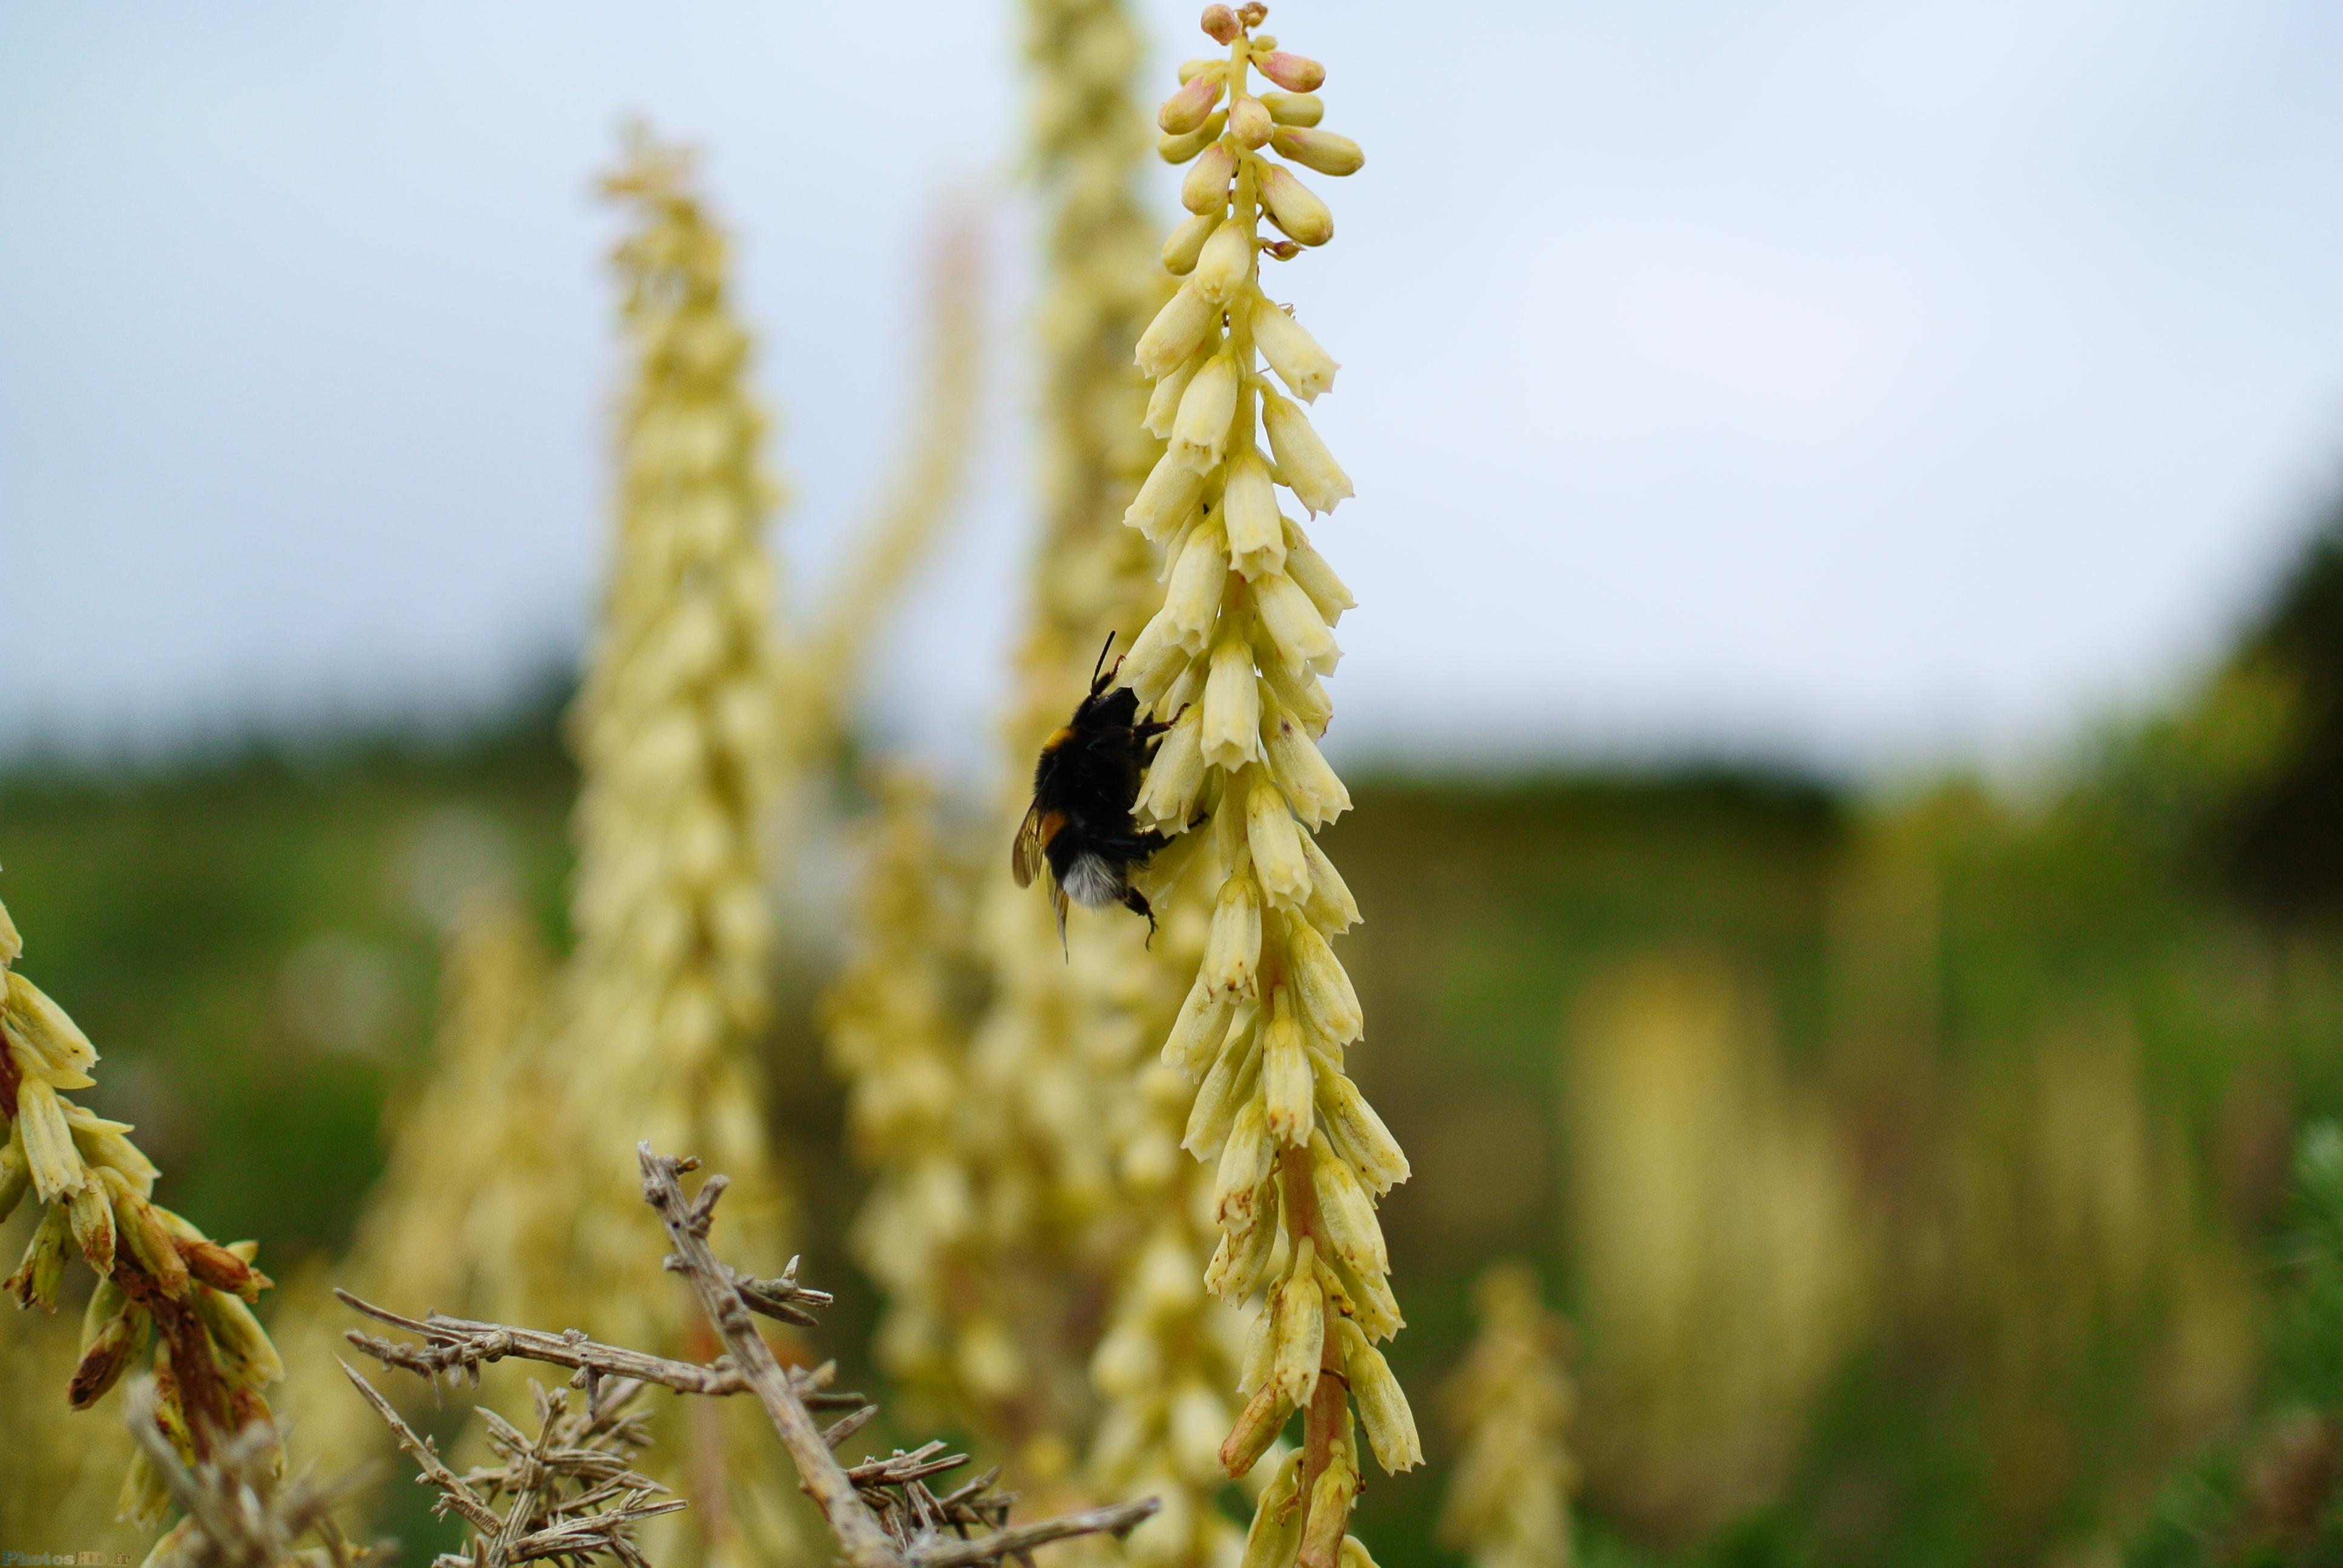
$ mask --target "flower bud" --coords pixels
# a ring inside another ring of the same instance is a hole
[[[0,1222],[5,1222],[13,1213],[32,1184],[29,1167],[20,1143],[12,1130],[9,1137],[0,1143]]]
[[[117,1517],[147,1531],[159,1526],[171,1506],[172,1497],[168,1484],[144,1449],[135,1449],[117,1497]],[[184,1518],[158,1541],[149,1556],[168,1550],[173,1554],[194,1543],[196,1519]]]
[[[1351,480],[1333,459],[1299,406],[1264,388],[1262,396],[1262,418],[1282,479],[1312,513],[1331,512],[1342,500],[1354,495]]]
[[[1187,521],[1202,492],[1203,477],[1167,455],[1158,460],[1125,513],[1124,522],[1152,541],[1161,541]]]
[[[1232,1231],[1250,1228],[1256,1211],[1256,1194],[1269,1179],[1274,1157],[1274,1146],[1269,1137],[1260,1100],[1249,1099],[1237,1111],[1219,1162],[1213,1193],[1215,1214],[1222,1227]]]
[[[1161,259],[1167,272],[1183,276],[1194,269],[1205,242],[1216,232],[1220,221],[1212,213],[1189,216],[1171,232],[1161,247]]]
[[[183,1225],[186,1233],[174,1233],[175,1243],[193,1279],[212,1288],[238,1297],[248,1302],[256,1302],[261,1292],[273,1283],[237,1251],[210,1241],[169,1211],[158,1210],[167,1227],[177,1232]]]
[[[1167,618],[1161,611],[1143,627],[1122,662],[1117,677],[1119,684],[1130,688],[1138,697],[1142,706],[1152,706],[1192,661]]]
[[[1323,935],[1303,920],[1290,922],[1288,960],[1303,1008],[1321,1036],[1337,1045],[1346,1045],[1363,1035],[1363,1016],[1352,982]]]
[[[1332,717],[1331,701],[1316,674],[1305,667],[1298,671],[1288,671],[1280,660],[1272,659],[1262,673],[1281,709],[1297,720],[1314,738],[1323,735]]]
[[[240,1386],[257,1390],[281,1379],[285,1372],[278,1353],[248,1307],[237,1297],[201,1285],[195,1292],[196,1308],[207,1332],[222,1372]]]
[[[117,1288],[110,1299],[111,1311],[100,1317],[95,1311],[85,1318],[80,1360],[68,1383],[67,1401],[70,1409],[86,1410],[111,1389],[146,1345],[150,1319],[145,1309],[124,1299]],[[106,1299],[102,1292],[92,1299],[93,1310]]]
[[[1181,401],[1190,382],[1213,357],[1200,352],[1155,382],[1142,423],[1147,432],[1160,439],[1170,439]]]
[[[1341,649],[1308,596],[1282,572],[1265,573],[1252,586],[1254,601],[1261,624],[1273,644],[1277,661],[1290,673],[1297,675],[1306,668],[1330,674],[1339,661]]]
[[[1306,593],[1328,627],[1337,626],[1342,613],[1356,606],[1355,598],[1322,555],[1316,551],[1302,530],[1289,519],[1286,524],[1288,557],[1284,569]]]
[[[1256,150],[1271,141],[1275,130],[1273,120],[1265,106],[1257,97],[1243,95],[1233,99],[1228,111],[1228,126],[1238,142],[1246,148]]]
[[[1199,127],[1182,136],[1159,136],[1157,149],[1160,157],[1165,162],[1175,166],[1187,162],[1221,136],[1225,128],[1228,116],[1226,110],[1215,110]]]
[[[1259,193],[1264,210],[1283,232],[1305,247],[1326,244],[1333,236],[1333,220],[1325,203],[1282,166],[1263,164],[1260,172]]]
[[[1202,711],[1191,704],[1165,734],[1149,768],[1144,787],[1136,805],[1137,813],[1145,820],[1176,831],[1186,826],[1207,773],[1201,742]]]
[[[1298,1448],[1286,1455],[1256,1502],[1256,1508],[1238,1568],[1290,1568],[1299,1546],[1302,1517],[1295,1499],[1304,1452]]]
[[[1411,1172],[1405,1155],[1369,1102],[1347,1076],[1329,1067],[1316,1071],[1318,1122],[1334,1151],[1353,1168],[1368,1189],[1379,1197],[1407,1180]]]
[[[1260,95],[1261,100],[1269,110],[1273,122],[1280,126],[1311,127],[1319,125],[1324,111],[1323,100],[1312,94],[1272,92]]]
[[[1341,1257],[1321,1257],[1322,1283],[1326,1286],[1331,1300],[1339,1295],[1348,1312],[1371,1340],[1388,1340],[1405,1324],[1385,1276],[1370,1271],[1363,1275],[1350,1267]]]
[[[1342,782],[1327,763],[1305,730],[1289,716],[1278,712],[1265,739],[1266,759],[1272,772],[1299,819],[1312,831],[1333,820],[1353,803]]]
[[[1231,877],[1222,889],[1212,919],[1201,973],[1225,993],[1252,994],[1258,969],[1262,937],[1261,910],[1252,877],[1242,875]]]
[[[67,1198],[68,1221],[78,1246],[92,1271],[104,1280],[112,1271],[116,1243],[116,1231],[112,1209],[103,1184],[96,1179],[88,1179]]]
[[[1202,738],[1204,759],[1210,764],[1232,770],[1256,756],[1260,710],[1252,651],[1244,638],[1226,630],[1212,650],[1204,697]]]
[[[1188,80],[1160,106],[1158,118],[1159,128],[1168,136],[1183,136],[1201,127],[1226,86],[1223,72],[1204,70]]]
[[[1269,1303],[1265,1302],[1249,1318],[1242,1345],[1236,1389],[1241,1396],[1251,1396],[1272,1374],[1274,1364],[1273,1313]]]
[[[164,1295],[184,1300],[191,1283],[186,1264],[154,1206],[142,1197],[127,1191],[118,1182],[109,1181],[118,1229],[118,1245],[126,1245],[129,1253],[154,1279]]]
[[[56,1297],[74,1244],[73,1232],[64,1206],[56,1205],[48,1208],[29,1241],[16,1270],[0,1287],[15,1297],[20,1307],[40,1306],[53,1313],[56,1308]]]
[[[1280,986],[1273,995],[1271,1019],[1262,1030],[1262,1087],[1267,1130],[1276,1143],[1291,1147],[1305,1146],[1312,1130],[1314,1116],[1314,1081],[1299,1020],[1293,1017],[1289,989]]]
[[[1235,360],[1228,352],[1214,355],[1192,377],[1182,397],[1168,454],[1200,474],[1207,473],[1222,461],[1235,417],[1239,381]]]
[[[1223,1470],[1232,1480],[1246,1475],[1275,1440],[1292,1410],[1284,1401],[1274,1380],[1255,1392],[1239,1414],[1233,1427],[1220,1452]]]
[[[1245,799],[1246,841],[1262,886],[1271,899],[1282,906],[1297,905],[1306,898],[1310,886],[1307,866],[1298,840],[1302,837],[1280,790],[1265,773],[1256,772]]]
[[[1202,56],[1183,60],[1177,68],[1176,79],[1182,87],[1201,75],[1225,69],[1226,58],[1216,56]]]
[[[1280,127],[1273,132],[1272,144],[1278,154],[1322,174],[1339,177],[1352,175],[1363,166],[1363,154],[1355,140],[1321,129]]]
[[[1229,186],[1235,171],[1235,155],[1225,142],[1215,142],[1202,151],[1183,178],[1181,194],[1182,205],[1192,214],[1217,214],[1224,210],[1228,200]]]
[[[1314,1242],[1305,1236],[1298,1244],[1289,1275],[1272,1296],[1272,1379],[1283,1398],[1296,1408],[1306,1407],[1315,1389],[1322,1358],[1326,1317],[1324,1298],[1314,1270]]]
[[[1253,278],[1255,247],[1245,225],[1231,218],[1221,223],[1202,248],[1193,273],[1197,288],[1205,298],[1215,303],[1224,303],[1235,297]]]
[[[1252,1008],[1236,1009],[1223,1036],[1222,1045],[1197,1091],[1183,1132],[1182,1147],[1200,1161],[1217,1158],[1223,1149],[1238,1109],[1249,1100],[1258,1081]]]
[[[1311,1172],[1312,1186],[1318,1199],[1326,1238],[1336,1256],[1363,1282],[1389,1274],[1388,1252],[1371,1201],[1354,1173],[1322,1135],[1312,1138],[1311,1148]]]
[[[1300,254],[1302,247],[1291,238],[1280,237],[1275,239],[1261,242],[1261,250],[1281,261],[1290,261]]]
[[[1325,81],[1325,70],[1322,64],[1305,56],[1284,51],[1274,51],[1252,57],[1252,65],[1282,88],[1300,94],[1314,93]]]
[[[1279,1232],[1277,1219],[1281,1200],[1277,1180],[1273,1176],[1263,1182],[1253,1199],[1253,1217],[1249,1230],[1223,1235],[1205,1272],[1206,1288],[1224,1301],[1242,1302],[1257,1289],[1274,1254]]]
[[[1226,543],[1220,525],[1209,517],[1190,532],[1173,559],[1162,610],[1180,635],[1182,645],[1193,653],[1202,653],[1209,644],[1211,631],[1219,615],[1229,569]]]
[[[1218,43],[1226,45],[1234,42],[1242,28],[1230,5],[1216,3],[1206,6],[1202,13],[1200,24],[1202,30]]]
[[[1252,301],[1251,320],[1255,340],[1268,364],[1297,398],[1307,402],[1332,387],[1338,366],[1292,316],[1255,290]]]
[[[55,1204],[85,1181],[85,1166],[74,1144],[61,1102],[49,1081],[26,1075],[18,1086],[15,1129],[26,1157],[32,1186],[40,1202]]]
[[[1423,1457],[1417,1428],[1405,1395],[1383,1357],[1355,1324],[1345,1319],[1337,1325],[1339,1352],[1369,1442],[1386,1474],[1396,1474],[1423,1463]]]
[[[1161,307],[1141,337],[1136,351],[1136,364],[1150,379],[1157,379],[1175,370],[1199,348],[1217,328],[1222,311],[1201,296],[1192,282],[1183,285]]]
[[[0,1018],[11,1038],[41,1063],[41,1074],[60,1089],[87,1088],[95,1082],[85,1072],[97,1058],[93,1046],[69,1016],[27,979],[12,971],[5,974],[6,993]]]
[[[1257,451],[1247,449],[1230,464],[1222,508],[1232,567],[1249,581],[1282,568],[1285,553],[1284,528],[1269,468]]]
[[[1330,1461],[1312,1487],[1309,1508],[1296,1560],[1299,1568],[1333,1568],[1358,1491],[1359,1480],[1352,1442],[1338,1438],[1330,1446]]]

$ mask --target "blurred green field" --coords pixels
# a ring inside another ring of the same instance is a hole
[[[2116,736],[2031,796],[1947,780],[1883,801],[1793,777],[1730,769],[1463,779],[1371,776],[1326,841],[1369,917],[1345,947],[1371,1024],[1353,1066],[1417,1169],[1385,1209],[1398,1284],[1412,1320],[1393,1357],[1423,1413],[1432,1466],[1367,1492],[1363,1531],[1386,1565],[1444,1561],[1431,1535],[1445,1453],[1435,1391],[1468,1339],[1470,1283],[1495,1258],[1530,1258],[1579,1327],[1589,1560],[1814,1563],[2112,1561],[2177,1464],[2242,1431],[2278,1394],[2261,1357],[2293,1131],[2308,1113],[2343,1111],[2343,975],[2313,854],[2284,825],[2319,788],[2331,724],[2315,638],[2288,654],[2283,613],[2186,712]],[[24,765],[0,781],[0,891],[28,939],[23,968],[69,1008],[106,1054],[92,1107],[131,1122],[166,1173],[161,1195],[214,1234],[258,1237],[278,1279],[342,1245],[381,1158],[380,1129],[426,1070],[435,1004],[434,857],[490,842],[559,944],[572,776],[548,701],[461,739],[315,741],[106,776]],[[825,1338],[860,1378],[874,1303],[839,1244],[859,1196],[810,1020],[826,941],[793,955],[770,1050],[780,1133],[809,1198],[808,1276],[841,1292]]]

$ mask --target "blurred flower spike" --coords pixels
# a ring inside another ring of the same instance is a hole
[[[98,1278],[84,1316],[80,1359],[65,1395],[73,1409],[86,1409],[111,1390],[136,1363],[152,1366],[153,1420],[184,1463],[193,1465],[230,1435],[270,1420],[259,1391],[283,1375],[281,1360],[249,1308],[271,1282],[254,1267],[255,1243],[216,1244],[182,1217],[151,1201],[157,1170],[129,1139],[130,1125],[101,1119],[64,1096],[93,1086],[97,1052],[64,1010],[13,968],[23,945],[5,906],[0,906],[0,978],[6,985],[0,1013],[0,1113],[6,1116],[9,1137],[0,1151],[0,1221],[28,1197],[45,1209],[5,1290],[20,1306],[55,1311],[72,1258],[77,1253]],[[143,1449],[134,1459],[122,1492],[120,1512],[143,1526],[158,1525],[171,1500],[164,1477]]]
[[[1201,25],[1228,55],[1188,63],[1158,116],[1162,156],[1188,166],[1181,197],[1191,215],[1162,247],[1164,266],[1184,280],[1140,339],[1136,359],[1154,386],[1145,424],[1168,444],[1124,518],[1165,551],[1162,605],[1133,642],[1118,678],[1171,726],[1137,805],[1142,820],[1177,836],[1151,869],[1166,889],[1210,855],[1220,878],[1204,956],[1162,1053],[1196,1087],[1183,1144],[1198,1160],[1218,1161],[1213,1201],[1222,1236],[1206,1283],[1230,1301],[1257,1301],[1239,1388],[1247,1400],[1220,1452],[1227,1473],[1242,1477],[1272,1450],[1294,1412],[1304,1413],[1302,1446],[1278,1462],[1259,1503],[1243,1559],[1251,1568],[1364,1563],[1365,1550],[1345,1533],[1367,1446],[1388,1472],[1410,1469],[1423,1458],[1413,1414],[1377,1345],[1403,1326],[1374,1201],[1408,1175],[1407,1160],[1345,1072],[1344,1053],[1364,1027],[1354,989],[1328,940],[1359,919],[1349,891],[1312,836],[1351,805],[1345,788],[1316,749],[1332,710],[1321,681],[1340,658],[1332,628],[1354,600],[1281,501],[1281,489],[1313,516],[1352,496],[1352,484],[1299,407],[1332,387],[1336,363],[1260,286],[1260,258],[1287,259],[1332,238],[1332,211],[1280,158],[1335,176],[1363,166],[1356,144],[1318,129],[1324,68],[1258,31],[1267,8],[1210,6]]]

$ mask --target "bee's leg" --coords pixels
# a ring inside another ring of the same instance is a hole
[[[1157,923],[1149,901],[1136,888],[1126,887],[1121,901],[1127,909],[1146,918],[1149,923],[1149,935],[1147,944],[1151,949],[1151,940],[1157,930]]]

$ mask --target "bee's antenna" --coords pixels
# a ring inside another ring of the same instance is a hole
[[[1094,667],[1091,687],[1094,693],[1097,689],[1105,668],[1105,660],[1114,640],[1116,633],[1111,630],[1108,635]]]

